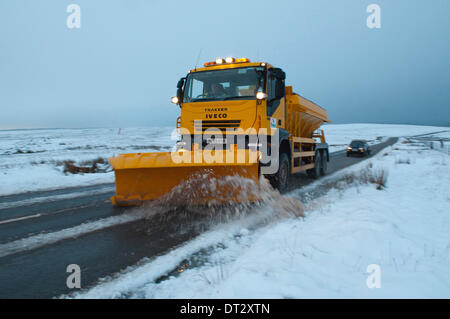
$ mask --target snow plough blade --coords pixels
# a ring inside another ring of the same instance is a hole
[[[116,195],[110,198],[114,206],[128,206],[139,205],[148,201],[159,200],[164,203],[168,202],[184,204],[185,203],[201,205],[248,201],[257,200],[250,190],[258,183],[258,161],[254,160],[257,156],[256,152],[244,150],[245,160],[240,162],[214,163],[209,164],[204,162],[198,163],[192,162],[174,163],[170,152],[122,154],[109,160],[115,172],[116,188]],[[186,151],[185,155],[194,159],[194,152]]]

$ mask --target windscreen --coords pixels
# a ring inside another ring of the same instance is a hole
[[[352,141],[350,145],[350,146],[355,148],[364,147],[364,142],[360,141]]]
[[[243,99],[256,99],[256,93],[260,86],[263,86],[264,72],[264,68],[256,67],[243,68],[216,70],[190,73],[187,77],[183,98],[183,102],[187,103],[191,102],[220,100]]]

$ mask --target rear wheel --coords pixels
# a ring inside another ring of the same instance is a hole
[[[325,176],[327,172],[328,160],[327,152],[324,150],[325,151],[321,152],[321,160],[320,175]]]
[[[316,151],[314,158],[314,168],[307,170],[307,173],[310,177],[317,178],[320,176],[321,164],[321,159],[320,152],[318,151]]]

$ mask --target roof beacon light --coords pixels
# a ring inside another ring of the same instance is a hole
[[[247,58],[238,58],[240,59],[236,59],[235,62],[238,63],[248,63],[251,61]]]
[[[222,58],[217,58],[215,61],[209,62],[204,63],[205,68],[206,67],[223,64],[228,63],[248,63],[251,61],[247,58],[242,58],[236,59],[232,57],[228,57],[224,59]]]

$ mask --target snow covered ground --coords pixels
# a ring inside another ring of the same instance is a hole
[[[75,186],[83,186],[114,182],[114,172],[79,174],[64,173],[64,167],[63,162],[72,160],[79,164],[85,161],[90,161],[100,158],[107,158],[121,153],[142,152],[169,151],[174,143],[171,139],[172,127],[133,128],[120,129],[56,129],[34,130],[14,130],[0,131],[0,196],[31,191],[52,189]]]
[[[428,134],[417,137],[411,138],[412,141],[418,141],[422,142],[426,145],[436,150],[444,153],[448,155],[450,155],[450,131],[442,131],[444,132],[440,132],[432,134]]]
[[[424,134],[441,131],[449,131],[450,127],[440,127],[411,125],[387,124],[370,124],[358,123],[356,124],[326,124],[321,127],[324,130],[327,141],[330,147],[330,151],[338,151],[346,148],[352,139],[362,139],[366,140],[371,144],[377,143],[387,137],[393,137],[412,136]]]
[[[154,127],[152,128],[127,128],[120,130],[120,135],[118,129],[54,129],[32,130],[0,130],[0,196],[31,191],[52,189],[75,186],[83,186],[114,182],[114,174],[110,171],[95,173],[78,174],[64,173],[64,161],[73,161],[78,164],[100,158],[104,159],[121,153],[142,152],[169,151],[175,142],[172,138],[173,127]],[[449,129],[445,128],[424,126],[372,124],[349,124],[335,125],[323,125],[331,151],[343,150],[351,140],[357,138],[366,139],[374,143],[378,137],[401,136],[407,136],[434,132]]]
[[[106,278],[98,285],[73,296],[80,298],[116,298],[120,297],[143,298],[450,298],[450,156],[403,138],[397,143],[368,160],[322,179],[300,190],[294,191],[282,197],[292,203],[304,202],[305,218],[284,214],[285,210],[271,204],[259,210],[258,215],[251,214],[229,223],[220,225],[164,255],[130,268],[112,278]],[[327,194],[313,200],[308,200],[308,191],[325,185],[331,186]],[[380,176],[381,171],[388,174],[384,188],[361,176]],[[282,216],[262,225],[257,222],[260,215],[269,216]],[[423,128],[411,128],[401,135],[423,134]],[[330,129],[331,140],[340,128]],[[350,138],[349,128],[345,125],[345,138]],[[380,135],[378,130],[372,129],[373,136]]]

